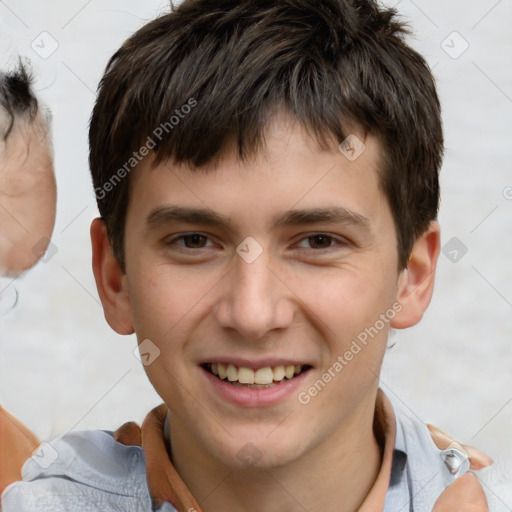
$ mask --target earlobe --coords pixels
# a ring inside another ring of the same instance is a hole
[[[391,327],[397,329],[404,329],[417,324],[421,319],[431,300],[434,288],[435,272],[440,251],[440,230],[439,225],[436,221],[432,221],[429,227],[421,237],[415,243],[409,259],[407,268],[403,270],[399,277],[397,293],[397,301],[402,305],[402,309],[391,322]]]
[[[105,317],[111,328],[119,334],[125,335],[134,333],[134,328],[126,277],[112,251],[104,221],[100,217],[92,221],[90,232],[92,245],[92,263],[97,289],[103,306]]]

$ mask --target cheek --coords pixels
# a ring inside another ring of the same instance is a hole
[[[325,341],[325,349],[322,361],[323,370],[331,368],[336,377],[336,382],[331,389],[336,389],[339,385],[346,390],[361,386],[375,379],[374,373],[378,374],[386,346],[389,329],[389,321],[383,321],[381,315],[386,315],[392,308],[394,293],[393,283],[382,274],[379,279],[373,274],[353,269],[338,269],[333,270],[320,287],[318,283],[314,291],[306,294],[307,280],[302,281],[304,287],[301,296],[308,297],[305,310]],[[342,360],[342,371],[336,371],[332,367],[340,356]]]
[[[344,338],[348,335],[354,335],[354,330],[363,328],[377,319],[380,313],[384,312],[388,307],[390,293],[384,281],[378,282],[373,276],[356,269],[338,268],[324,274],[321,279],[302,279],[300,297],[304,297],[304,301],[308,307],[325,325]],[[309,281],[312,286],[307,286]]]
[[[169,280],[164,280],[163,276],[155,277],[145,279],[138,279],[137,283],[130,288],[130,299],[136,333],[141,353],[149,353],[151,360],[144,363],[144,369],[153,387],[163,400],[177,407],[181,406],[180,382],[186,379],[183,367],[184,357],[183,346],[187,339],[188,325],[187,309],[188,303],[179,287],[172,286]]]
[[[163,351],[179,345],[179,340],[187,338],[194,323],[198,323],[198,317],[204,309],[204,299],[213,285],[196,272],[175,268],[165,264],[148,262],[141,257],[142,264],[130,269],[131,281],[129,285],[131,307],[136,330],[139,341],[149,338]],[[172,338],[173,344],[168,343]]]

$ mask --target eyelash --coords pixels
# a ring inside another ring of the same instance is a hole
[[[327,233],[319,232],[308,234],[299,240],[299,243],[305,240],[320,236],[327,238],[332,242],[337,242],[336,245],[332,245],[326,248],[316,249],[312,248],[306,249],[311,251],[318,252],[331,252],[337,245],[343,247],[348,245],[349,242],[343,238],[336,237]],[[174,244],[179,240],[184,240],[189,237],[198,236],[205,238],[209,240],[208,236],[201,233],[196,232],[192,232],[177,236],[169,240],[165,241],[165,246],[170,246]],[[182,246],[178,246],[182,249],[186,251],[198,251],[202,249],[206,249],[209,247],[191,248]]]

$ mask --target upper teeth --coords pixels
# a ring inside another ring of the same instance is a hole
[[[213,374],[218,375],[220,379],[227,379],[231,382],[238,382],[244,384],[270,384],[275,381],[282,381],[285,377],[289,379],[302,371],[304,365],[281,365],[273,367],[265,367],[254,370],[246,367],[238,367],[232,364],[216,363],[212,363],[210,366]]]

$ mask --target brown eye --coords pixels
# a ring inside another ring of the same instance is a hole
[[[192,248],[194,249],[201,248],[205,247],[205,244],[207,240],[207,237],[203,235],[197,234],[193,234],[189,235],[185,235],[181,237],[185,243],[186,248]]]
[[[164,245],[169,249],[173,249],[178,248],[179,250],[192,249],[196,249],[209,248],[213,246],[213,245],[208,236],[198,233],[190,233],[172,237],[170,237],[164,240]]]
[[[308,237],[308,240],[312,248],[326,249],[326,248],[330,247],[332,241],[332,237],[326,235],[320,234],[319,235],[315,235]]]
[[[296,247],[303,249],[308,249],[318,253],[322,252],[329,253],[338,249],[342,249],[349,245],[349,241],[343,237],[335,236],[325,233],[313,233],[306,236],[300,240]]]

